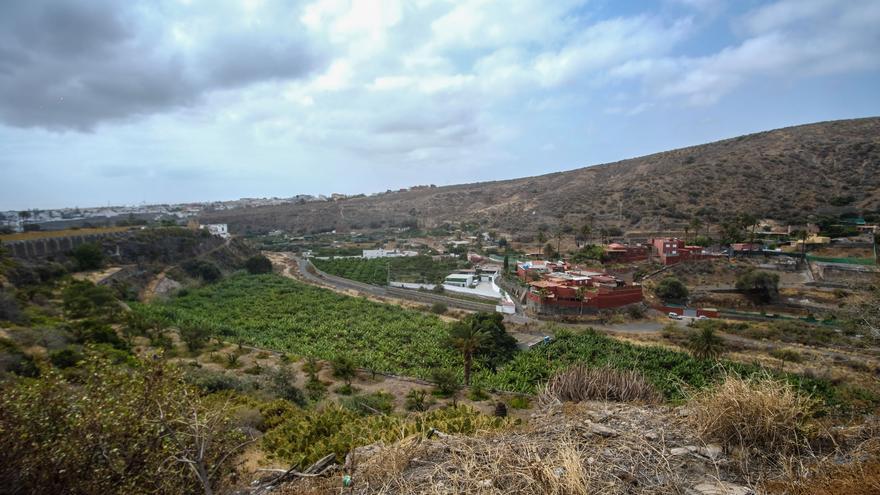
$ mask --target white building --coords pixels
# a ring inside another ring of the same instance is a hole
[[[200,226],[204,229],[207,230],[210,234],[224,238],[229,238],[228,228],[227,224],[208,224]]]
[[[419,252],[413,251],[403,251],[395,249],[393,250],[386,250],[382,248],[374,250],[362,250],[362,257],[365,259],[388,258],[395,257],[404,257],[417,256]]]
[[[471,287],[474,283],[474,275],[465,273],[454,273],[445,277],[443,284],[448,285],[459,287]]]

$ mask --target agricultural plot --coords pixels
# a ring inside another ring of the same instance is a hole
[[[697,359],[686,353],[674,351],[655,346],[636,346],[590,331],[579,334],[562,331],[552,343],[537,346],[526,352],[521,352],[495,374],[482,370],[475,375],[475,382],[487,388],[528,393],[533,393],[557,371],[576,363],[581,363],[594,367],[608,366],[613,368],[640,371],[668,400],[683,400],[688,389],[695,390],[708,386],[722,378],[728,372],[743,376],[768,372],[761,367],[724,361],[718,362]],[[809,378],[797,375],[787,374],[783,376],[800,389],[824,399],[829,406],[836,406],[849,401],[848,393],[860,391],[835,388],[828,381]]]
[[[429,379],[437,368],[451,368],[462,374],[462,357],[446,345],[448,325],[433,315],[343,295],[274,275],[246,275],[242,274],[179,296],[166,303],[134,306],[148,317],[166,319],[175,325],[200,325],[230,340],[305,356],[329,359],[342,355],[350,357],[358,366],[378,371]],[[515,392],[534,393],[557,371],[576,363],[640,371],[669,400],[682,400],[688,391],[703,388],[721,379],[728,372],[743,376],[769,372],[758,366],[724,361],[718,362],[696,359],[689,354],[654,346],[636,346],[588,330],[577,334],[561,330],[552,342],[517,354],[494,373],[475,361],[473,383],[489,389]],[[872,406],[879,401],[862,390],[844,385],[834,386],[829,381],[790,374],[781,375],[802,390],[823,398],[829,406]]]
[[[417,283],[441,283],[446,276],[454,270],[465,267],[466,263],[460,260],[446,259],[439,261],[435,261],[429,256],[414,256],[410,257],[372,259],[334,258],[325,260],[317,259],[312,259],[312,263],[319,269],[327,273],[349,279],[376,285],[385,285],[389,277],[393,281]]]
[[[289,352],[296,355],[330,359],[344,354],[361,366],[379,371],[427,378],[433,369],[440,367],[457,366],[459,359],[444,343],[448,326],[436,316],[339,294],[274,275],[237,275],[216,284],[193,290],[166,303],[142,305],[135,308],[150,317],[164,318],[176,325],[194,324],[203,326],[230,340],[238,340],[246,344]]]

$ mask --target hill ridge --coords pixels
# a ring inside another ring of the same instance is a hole
[[[446,222],[477,222],[486,228],[533,233],[541,226],[567,225],[578,226],[586,222],[629,230],[669,228],[687,223],[694,215],[709,223],[739,212],[791,222],[803,221],[808,214],[838,214],[851,210],[880,213],[880,116],[798,125],[564,171],[520,178],[415,189],[339,200],[205,213],[205,221],[226,222],[235,233],[262,232],[278,228],[300,233],[395,226],[436,226]]]

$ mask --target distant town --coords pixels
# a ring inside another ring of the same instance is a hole
[[[351,195],[333,193],[328,196],[323,194],[315,195],[301,194],[286,198],[244,198],[226,201],[195,202],[172,204],[152,204],[62,208],[58,209],[32,209],[0,211],[0,233],[9,233],[43,229],[52,230],[80,226],[91,226],[90,223],[103,225],[109,220],[115,220],[129,218],[133,220],[150,221],[159,221],[167,219],[178,220],[195,217],[205,212],[309,202],[333,201],[366,196],[365,194]],[[417,186],[399,191],[436,186],[431,186]],[[394,192],[389,190],[379,195]]]

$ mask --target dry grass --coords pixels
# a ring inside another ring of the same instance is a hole
[[[770,494],[801,495],[859,495],[880,494],[880,423],[877,418],[851,427],[832,429],[835,447],[832,452],[807,464],[799,463],[788,468],[784,476],[764,484],[763,488]]]
[[[690,417],[701,436],[705,439],[719,441],[727,448],[756,449],[765,454],[774,455],[797,454],[809,449],[809,440],[816,435],[816,425],[811,421],[819,402],[815,398],[800,394],[789,384],[766,376],[748,379],[729,376],[715,388],[698,394],[692,399],[693,413]]]
[[[663,406],[640,407],[631,405],[586,402],[552,406],[533,416],[527,427],[471,437],[446,436],[432,439],[412,437],[398,444],[373,449],[341,472],[351,473],[354,484],[351,491],[340,491],[340,474],[321,479],[304,479],[284,488],[283,494],[303,493],[324,494],[349,493],[353,495],[380,494],[410,495],[469,494],[493,495],[520,494],[528,495],[647,494],[685,494],[690,486],[717,478],[719,466],[709,459],[677,457],[670,452],[672,447],[699,442],[677,418],[666,416]],[[618,432],[607,437],[590,431],[596,421]],[[682,461],[687,461],[688,469],[680,469]]]
[[[540,394],[539,400],[542,405],[547,405],[556,402],[580,402],[588,400],[596,400],[620,402],[631,402],[658,403],[662,401],[662,397],[653,385],[649,382],[638,372],[631,370],[618,370],[610,368],[592,368],[585,366],[575,366],[553,375]]]
[[[10,241],[27,240],[62,237],[112,233],[119,232],[123,232],[131,229],[131,227],[100,227],[96,228],[69,229],[49,231],[34,231],[0,235],[0,241]]]

